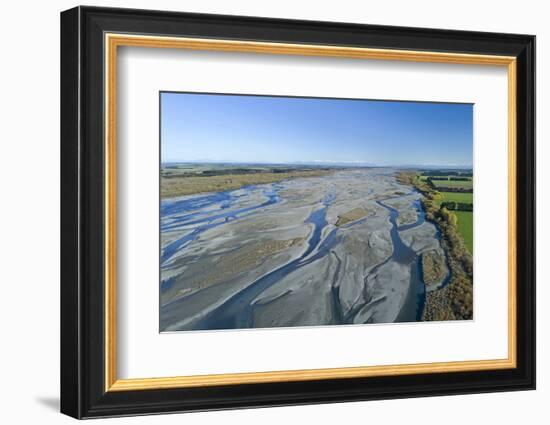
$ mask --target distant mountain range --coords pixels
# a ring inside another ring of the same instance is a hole
[[[167,161],[162,163],[163,166],[167,165],[184,164],[216,164],[220,165],[224,164],[231,165],[263,165],[282,166],[286,165],[319,166],[343,166],[348,167],[352,166],[367,167],[402,168],[441,169],[473,169],[472,165],[458,164],[437,165],[429,164],[380,164],[358,161],[330,161],[322,160],[304,161],[282,162],[264,162],[260,161],[248,162],[229,160],[187,160],[185,161]]]

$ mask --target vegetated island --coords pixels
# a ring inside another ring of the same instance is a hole
[[[363,207],[358,207],[353,209],[342,214],[339,214],[335,225],[339,227],[352,222],[360,219],[368,215],[369,212]]]
[[[434,223],[441,232],[441,243],[447,254],[447,260],[452,273],[450,282],[442,288],[433,290],[427,290],[426,298],[422,320],[431,321],[473,319],[473,281],[472,236],[473,186],[471,174],[465,176],[459,174],[446,172],[439,177],[437,171],[425,172],[420,174],[416,171],[403,171],[398,174],[397,179],[404,184],[412,185],[423,194],[422,205],[426,213],[426,219]],[[422,268],[424,280],[428,288],[430,282],[437,279],[442,273],[442,263],[425,255],[422,259]]]
[[[335,172],[334,168],[312,166],[266,165],[260,164],[252,166],[241,166],[237,164],[209,164],[180,163],[176,164],[164,164],[161,169],[161,198],[170,198],[200,193],[217,192],[240,189],[244,186],[279,182],[287,179],[303,177],[319,177]]]

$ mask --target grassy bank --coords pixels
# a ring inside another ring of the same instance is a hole
[[[412,185],[425,196],[422,203],[426,213],[426,219],[434,223],[440,229],[442,237],[442,246],[448,254],[448,262],[452,272],[452,278],[449,284],[441,289],[427,293],[423,316],[423,320],[429,321],[471,319],[473,318],[473,260],[459,226],[459,215],[463,215],[462,220],[464,229],[468,227],[468,222],[463,213],[472,214],[471,212],[455,211],[448,211],[445,207],[439,208],[446,197],[440,193],[427,181],[422,179],[414,172],[401,172],[397,177],[402,184]],[[468,232],[471,236],[471,220]]]

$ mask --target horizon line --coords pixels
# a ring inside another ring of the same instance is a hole
[[[331,165],[335,166],[340,165],[353,166],[378,167],[407,167],[454,168],[473,168],[473,164],[379,164],[370,162],[358,161],[325,161],[321,160],[305,161],[254,161],[232,160],[170,160],[162,161],[161,159],[160,164],[242,164],[282,165]]]

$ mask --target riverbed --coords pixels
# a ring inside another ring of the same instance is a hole
[[[436,226],[426,221],[420,202],[421,194],[395,180],[395,170],[380,168],[341,169],[328,176],[293,179],[271,184],[244,187],[238,190],[173,198],[161,201],[161,234],[160,331],[231,329],[419,321],[422,316],[426,287],[422,279],[420,256],[427,251],[444,256]],[[450,277],[448,272],[439,285],[444,286]]]

